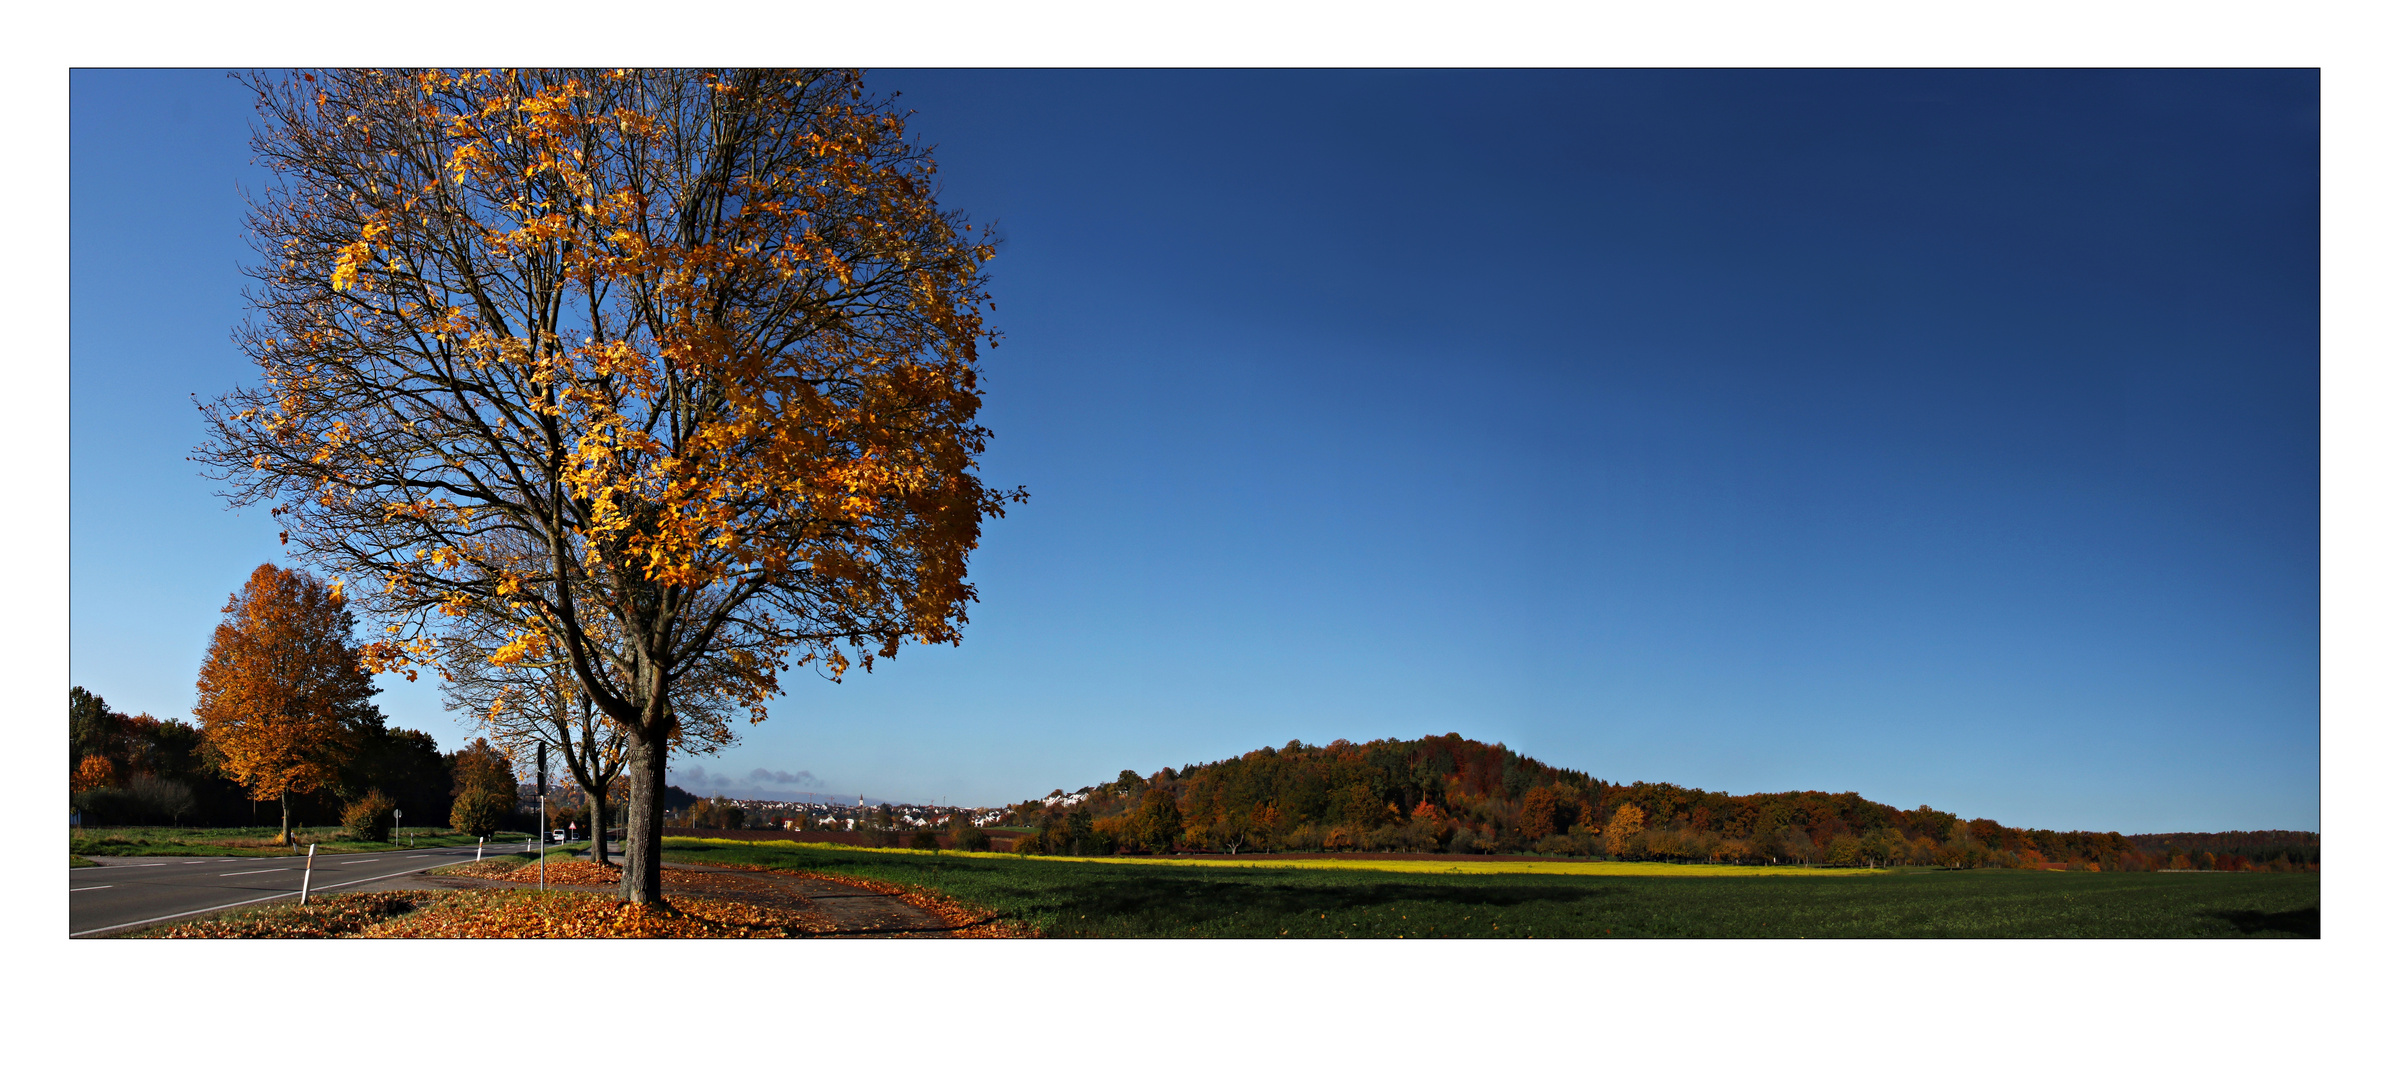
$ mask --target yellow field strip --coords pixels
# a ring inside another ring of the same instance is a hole
[[[705,839],[696,842],[794,849],[861,851],[922,856],[1045,860],[1140,866],[1271,868],[1326,870],[1364,870],[1401,873],[1522,874],[1599,876],[1670,876],[1727,877],[1783,875],[1810,876],[1842,876],[1881,874],[1889,871],[1854,868],[1811,868],[1788,866],[1693,865],[1649,862],[1579,862],[1575,861],[1523,862],[1339,859],[1184,859],[1014,855],[1006,853],[941,851],[931,852],[923,849],[873,848],[826,843]]]

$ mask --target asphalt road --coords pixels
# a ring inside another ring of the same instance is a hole
[[[70,937],[94,935],[218,909],[296,896],[302,880],[306,857],[165,857],[95,858],[102,866],[69,869]],[[472,861],[475,849],[468,846],[339,855],[320,853],[315,857],[310,891],[321,892],[386,881],[382,888],[405,888],[407,883],[390,879],[432,867]],[[486,847],[488,855],[519,853],[521,844],[509,843]]]

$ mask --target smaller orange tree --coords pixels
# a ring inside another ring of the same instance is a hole
[[[95,789],[116,786],[117,778],[113,764],[104,757],[95,754],[85,756],[76,767],[70,778],[70,790],[77,793]]]
[[[1611,817],[1604,831],[1604,840],[1607,852],[1611,857],[1629,853],[1631,842],[1644,830],[1646,815],[1638,806],[1628,804],[1619,808]]]
[[[217,627],[199,676],[196,715],[225,775],[248,788],[253,798],[279,800],[282,805],[282,841],[290,838],[290,796],[334,786],[357,733],[380,716],[369,700],[378,690],[362,666],[349,612],[340,590],[301,570],[285,570],[263,563],[222,609],[229,617]]]
[[[485,738],[479,738],[450,758],[455,785],[450,825],[457,832],[483,837],[492,836],[517,802],[517,784],[510,761]]]

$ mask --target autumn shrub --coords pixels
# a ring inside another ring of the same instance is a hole
[[[70,804],[81,816],[84,827],[129,825],[137,823],[140,816],[140,804],[131,791],[124,788],[110,786],[93,788],[73,793],[70,798]]]
[[[1138,824],[1132,814],[1125,814],[1098,821],[1095,831],[1099,843],[1107,853],[1123,853],[1138,850],[1137,835]]]
[[[909,847],[916,850],[938,851],[941,847],[936,832],[926,830],[922,830],[912,834],[909,839]]]
[[[1640,836],[1645,857],[1675,862],[1690,861],[1705,861],[1712,847],[1709,835],[1679,826],[1648,830]]]
[[[957,817],[950,833],[953,849],[965,851],[988,851],[992,844],[987,834],[966,818]]]
[[[451,804],[450,827],[457,833],[481,837],[492,836],[513,807],[514,799],[511,795],[484,789],[468,789],[456,797]]]
[[[1749,861],[1754,855],[1754,847],[1747,839],[1735,838],[1720,841],[1710,848],[1709,857],[1710,861],[1731,863],[1736,865]]]
[[[144,819],[163,824],[178,824],[185,818],[196,814],[197,804],[191,784],[181,780],[161,777],[146,773],[136,773],[128,787]]]
[[[1778,831],[1769,837],[1770,852],[1786,863],[1810,864],[1819,860],[1820,854],[1814,842],[1804,829],[1789,827]]]
[[[1579,854],[1575,838],[1562,834],[1548,834],[1534,841],[1529,849],[1538,854],[1569,856]]]
[[[1451,854],[1468,854],[1477,851],[1479,846],[1477,834],[1473,830],[1465,828],[1454,829],[1445,849]]]
[[[349,803],[342,813],[342,824],[348,836],[357,839],[372,842],[385,842],[390,836],[395,802],[376,787]]]
[[[1444,851],[1453,828],[1452,824],[1429,804],[1402,827],[1401,847],[1397,850],[1426,853]]]
[[[1014,854],[1029,855],[1041,855],[1048,854],[1045,844],[1045,835],[1043,831],[1022,835],[1016,839],[1012,850]]]
[[[84,826],[175,825],[196,812],[196,802],[191,786],[186,782],[142,772],[133,774],[125,783],[74,791],[70,797],[70,806],[80,813]]]

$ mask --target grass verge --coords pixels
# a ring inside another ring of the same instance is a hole
[[[277,828],[190,829],[167,827],[131,827],[116,829],[70,829],[70,853],[79,856],[149,857],[160,856],[239,857],[278,857],[292,854],[290,845],[276,843]],[[318,854],[353,854],[474,844],[473,836],[442,831],[408,829],[408,835],[387,843],[352,840],[337,828],[296,830],[301,853],[310,842],[318,845]],[[491,845],[522,842],[527,834],[511,833],[492,838]]]
[[[2105,874],[1986,870],[1920,873],[1800,871],[1742,875],[1566,872],[1520,867],[1625,867],[1632,863],[1470,863],[1457,873],[1351,867],[1350,863],[1287,866],[1282,860],[1238,866],[1206,861],[1064,859],[1014,856],[968,857],[769,842],[666,838],[666,859],[844,875],[933,891],[1045,935],[1068,937],[1839,937],[2076,938],[2314,937],[2319,935],[2319,877],[2311,874]]]

